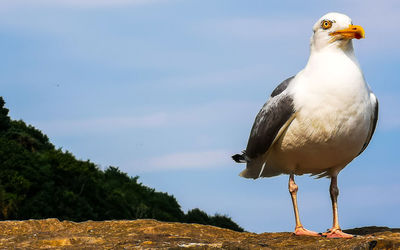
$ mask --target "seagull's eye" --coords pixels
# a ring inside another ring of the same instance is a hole
[[[321,22],[321,26],[324,30],[328,29],[332,27],[332,21],[328,20],[324,20]]]

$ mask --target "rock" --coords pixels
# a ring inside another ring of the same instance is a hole
[[[0,249],[17,248],[44,248],[69,249],[96,248],[100,249],[107,248],[123,248],[128,249],[132,248],[205,249],[264,249],[287,248],[310,249],[400,249],[400,229],[393,229],[382,227],[369,227],[346,230],[347,232],[360,235],[352,239],[329,239],[321,237],[298,237],[286,232],[278,233],[265,233],[259,234],[246,232],[242,233],[216,227],[196,224],[173,223],[161,222],[154,220],[137,220],[99,221],[89,221],[77,223],[68,221],[60,221],[56,219],[47,219],[43,220],[11,221],[0,221]]]

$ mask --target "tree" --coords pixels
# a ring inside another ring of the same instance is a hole
[[[4,99],[0,96],[0,133],[7,130],[10,126],[10,117],[9,119],[8,114],[9,110],[8,109],[4,107],[5,103]]]
[[[74,221],[124,219],[152,218],[157,220],[209,224],[237,230],[243,230],[228,217],[218,215],[211,217],[199,209],[193,209],[185,215],[175,197],[167,193],[157,191],[138,182],[138,176],[132,177],[112,166],[103,171],[90,161],[77,160],[70,152],[55,148],[46,135],[39,130],[21,120],[17,121],[11,120],[8,116],[9,110],[4,107],[5,103],[2,97],[0,97],[0,220],[19,219],[30,219],[55,218]]]
[[[196,223],[205,225],[210,224],[210,219],[208,215],[203,211],[198,208],[194,208],[196,209],[189,210],[186,215],[185,217],[185,221],[188,223]]]
[[[230,229],[235,231],[242,232],[245,230],[242,228],[229,217],[225,215],[223,215],[215,214],[215,215],[211,217],[211,221],[210,224],[218,227]]]

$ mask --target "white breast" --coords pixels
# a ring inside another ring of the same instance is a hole
[[[268,157],[268,162],[281,169],[285,173],[293,172],[297,174],[310,173],[316,174],[328,171],[339,171],[359,153],[368,135],[372,110],[368,87],[358,66],[357,62],[346,56],[334,54],[330,55],[322,55],[325,60],[310,59],[309,63],[306,68],[297,75],[290,90],[293,95],[296,113],[295,118],[283,135],[273,147]],[[331,59],[326,61],[327,56]]]

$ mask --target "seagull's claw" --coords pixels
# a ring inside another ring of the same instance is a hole
[[[328,232],[323,233],[322,235],[327,237],[328,238],[341,238],[350,239],[354,237],[353,235],[345,233],[340,229],[336,229],[332,228],[333,229],[329,229]]]
[[[296,227],[294,233],[294,235],[299,236],[322,236],[319,233],[305,229],[303,226],[299,226],[301,227]]]

